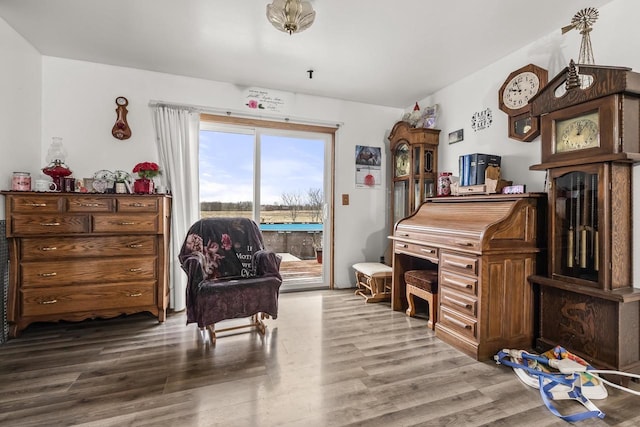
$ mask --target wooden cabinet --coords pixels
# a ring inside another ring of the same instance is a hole
[[[6,199],[7,234],[10,250],[10,277],[7,313],[11,336],[15,337],[30,324],[37,321],[81,320],[98,317],[105,318],[145,311],[150,312],[163,322],[168,304],[168,264],[170,209],[169,196],[12,192],[3,192]]]
[[[548,273],[531,276],[530,280],[540,295],[538,347],[541,351],[560,344],[597,368],[640,372],[640,284],[634,277],[633,223],[634,219],[632,170],[640,158],[640,74],[632,72],[629,68],[571,64],[559,74],[532,101],[532,112],[541,116],[541,164],[530,166],[535,170],[546,170],[550,181],[548,218],[549,246]],[[593,83],[585,88],[580,85],[581,76],[589,75]]]
[[[392,226],[399,220],[414,212],[426,198],[434,196],[436,191],[438,146],[440,129],[412,128],[408,123],[401,121],[395,124],[389,136],[392,162],[393,175],[391,197],[391,222]]]
[[[527,277],[535,273],[544,242],[539,221],[544,218],[545,204],[541,194],[507,195],[447,197],[426,200],[415,213],[397,223],[392,238],[394,247],[392,293],[392,309],[402,311],[406,308],[404,271],[416,269],[438,269],[439,312],[435,328],[436,336],[478,359],[488,359],[504,348],[528,349],[532,346],[534,337],[533,293],[527,281]]]

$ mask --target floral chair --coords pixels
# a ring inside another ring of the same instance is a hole
[[[191,226],[184,241],[179,257],[182,268],[188,276],[186,295],[187,323],[197,323],[201,331],[208,330],[211,342],[215,344],[216,336],[215,323],[230,319],[252,317],[248,325],[218,329],[218,332],[244,327],[255,327],[264,335],[266,326],[263,320],[267,317],[277,318],[279,290],[282,280],[279,270],[281,258],[273,252],[265,249],[261,232],[254,221],[244,218],[206,218],[198,221]]]

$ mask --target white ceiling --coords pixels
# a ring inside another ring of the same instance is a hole
[[[241,86],[253,86],[403,108],[533,42],[568,24],[575,13],[585,7],[599,7],[613,0],[445,0],[311,0],[317,14],[315,23],[306,31],[290,36],[274,29],[265,17],[266,0],[0,0],[0,16],[44,55],[129,67],[232,83]],[[314,70],[312,80],[308,75],[309,68]]]

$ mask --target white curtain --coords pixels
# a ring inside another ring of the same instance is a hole
[[[170,274],[169,278],[170,294],[170,307],[177,312],[185,309],[186,274],[182,271],[178,259],[178,255],[188,229],[200,217],[199,204],[198,144],[200,115],[185,107],[158,105],[153,107],[153,119],[161,169],[163,173],[162,178],[172,195],[171,234],[169,261]]]

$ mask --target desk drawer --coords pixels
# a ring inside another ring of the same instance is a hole
[[[477,277],[470,277],[461,275],[445,270],[441,268],[440,271],[439,286],[442,288],[448,288],[457,292],[473,296],[477,296],[478,281]]]
[[[150,232],[154,233],[159,231],[158,218],[158,214],[124,215],[112,215],[94,215],[93,233],[116,233],[121,234]]]
[[[143,235],[139,236],[116,236],[94,237],[51,237],[37,238],[33,237],[23,238],[21,242],[21,260],[26,261],[43,261],[55,259],[67,260],[72,258],[127,256],[155,255],[157,251],[155,236]]]
[[[440,315],[437,322],[439,322],[461,335],[475,340],[477,337],[477,320],[474,318],[470,318],[450,309],[442,304],[440,307]]]
[[[426,259],[431,261],[435,263],[438,263],[439,248],[424,245],[395,241],[394,249],[396,253],[402,253]]]
[[[448,252],[443,251],[441,254],[440,267],[448,270],[457,271],[465,274],[478,275],[478,257],[475,256]]]
[[[440,304],[445,306],[455,311],[466,315],[475,318],[477,317],[477,299],[455,292],[444,286],[440,288]]]
[[[100,310],[116,310],[131,307],[151,306],[155,304],[155,282],[142,282],[133,284],[104,284],[88,286],[68,286],[25,289],[21,291],[22,315],[27,316],[52,315],[58,314],[62,315],[77,312],[83,313]]]
[[[54,215],[40,215],[34,214],[32,215],[14,215],[10,220],[12,234],[17,236],[34,235],[71,234],[89,232],[90,226],[89,216],[85,215]]]
[[[23,288],[42,286],[67,285],[84,283],[88,284],[110,282],[130,282],[144,280],[154,280],[156,276],[156,257],[122,257],[120,258],[96,259],[82,259],[66,261],[25,262],[20,264]]]

